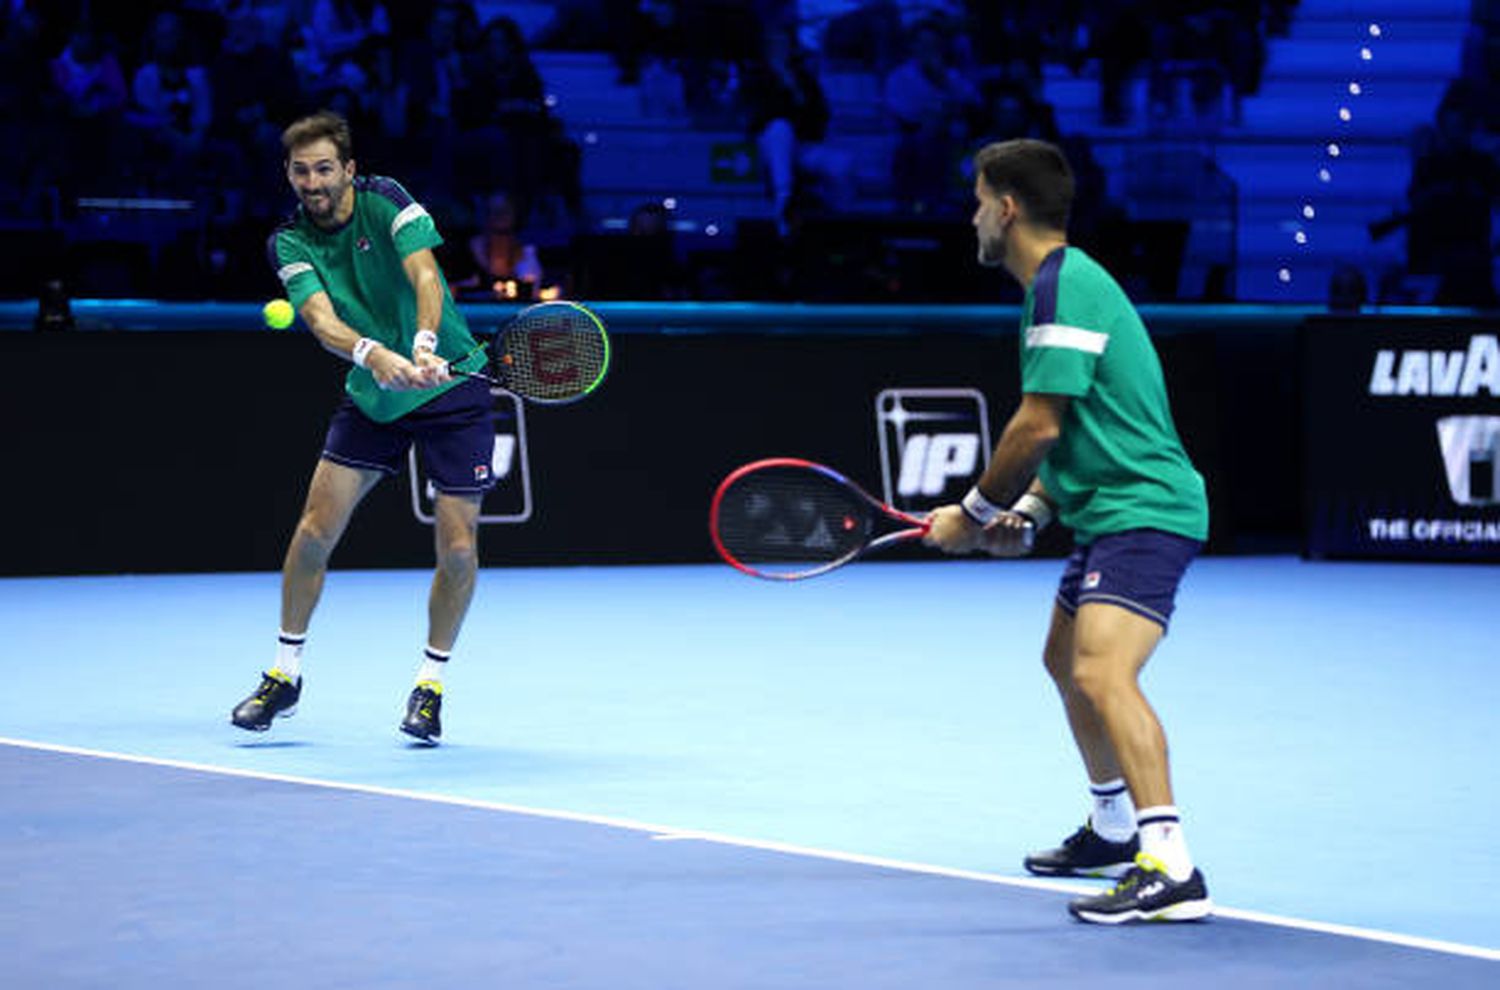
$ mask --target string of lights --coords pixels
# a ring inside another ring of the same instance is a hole
[[[1335,136],[1324,144],[1320,150],[1320,164],[1316,171],[1317,187],[1303,198],[1297,218],[1288,224],[1295,249],[1306,253],[1314,248],[1309,229],[1317,217],[1317,190],[1332,185],[1335,180],[1335,165],[1347,159],[1349,137],[1355,116],[1352,107],[1355,100],[1365,95],[1365,86],[1358,79],[1359,70],[1375,60],[1375,46],[1383,36],[1383,30],[1379,23],[1369,23],[1358,47],[1356,77],[1348,82],[1337,102]],[[1284,257],[1277,273],[1278,282],[1284,287],[1290,287],[1294,278],[1294,259]]]

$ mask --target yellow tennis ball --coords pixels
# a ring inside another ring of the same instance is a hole
[[[286,299],[278,299],[267,302],[263,308],[263,316],[265,324],[269,327],[275,329],[285,329],[293,323],[295,316],[295,312],[291,304]]]

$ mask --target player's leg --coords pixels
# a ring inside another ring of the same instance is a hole
[[[1055,848],[1030,854],[1024,860],[1025,869],[1038,875],[1119,877],[1130,869],[1139,850],[1133,806],[1105,728],[1087,697],[1078,688],[1073,678],[1075,626],[1074,616],[1065,602],[1071,603],[1077,585],[1066,576],[1053,613],[1044,651],[1044,663],[1059,693],[1076,744],[1085,765],[1089,781],[1092,808],[1086,823]]]
[[[1060,605],[1055,605],[1044,650],[1044,665],[1060,695],[1070,728],[1091,782],[1102,782],[1121,778],[1121,771],[1103,724],[1093,706],[1074,681],[1075,618]]]
[[[284,633],[294,636],[305,635],[313,612],[321,595],[329,559],[342,536],[356,507],[383,476],[382,471],[348,466],[323,458],[316,466],[302,512],[285,556],[282,575],[281,627]]]
[[[439,493],[435,503],[435,545],[436,567],[429,599],[429,644],[439,652],[451,652],[473,596],[477,576],[478,560],[477,543],[480,496],[476,494],[459,495]]]
[[[321,593],[329,557],[341,537],[356,506],[381,477],[380,471],[347,466],[322,458],[315,468],[307,496],[283,562],[280,626],[275,662],[262,676],[261,684],[231,712],[231,721],[236,726],[254,731],[265,731],[275,718],[293,714],[301,693],[301,656],[310,619]]]
[[[433,745],[441,735],[441,710],[445,672],[475,589],[478,565],[477,541],[481,499],[495,483],[493,459],[495,440],[492,400],[487,387],[477,383],[464,383],[423,408],[414,423],[419,453],[437,491],[434,504],[435,569],[430,591],[428,639],[400,728],[402,732]]]
[[[311,616],[320,597],[329,558],[341,538],[356,506],[383,475],[399,471],[411,442],[400,425],[376,423],[361,413],[347,397],[330,421],[322,455],[315,468],[304,505],[283,562],[280,626],[275,661],[263,675],[260,687],[232,710],[231,722],[238,727],[258,731],[267,729],[275,717],[292,713],[302,689],[301,657]]]
[[[1140,808],[1172,803],[1165,736],[1157,716],[1139,687],[1139,674],[1165,632],[1158,623],[1119,606],[1093,602],[1081,604],[1074,620],[1072,668],[1070,674],[1070,691],[1077,707],[1088,711],[1084,719],[1093,729],[1102,730],[1114,763],[1129,785],[1131,796]]]
[[[434,745],[441,735],[441,706],[444,674],[473,595],[478,569],[477,536],[480,496],[476,494],[459,495],[438,493],[434,508],[436,565],[429,596],[429,625],[428,644],[411,693],[401,728],[404,733]]]
[[[1202,875],[1192,864],[1172,793],[1166,737],[1157,715],[1140,688],[1139,675],[1167,630],[1179,581],[1198,548],[1196,541],[1142,529],[1099,540],[1089,562],[1090,571],[1074,617],[1072,681],[1104,728],[1135,805],[1141,852],[1134,867],[1112,891],[1073,902],[1069,910],[1082,920],[1109,923],[1138,920],[1191,920],[1204,917],[1213,910]]]

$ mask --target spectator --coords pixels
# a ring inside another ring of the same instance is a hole
[[[634,241],[632,254],[634,258],[633,273],[636,283],[635,298],[646,300],[680,300],[692,298],[690,279],[679,255],[679,250],[669,213],[660,202],[652,201],[638,205],[629,218],[627,233]]]
[[[1412,143],[1412,177],[1407,190],[1407,211],[1371,225],[1371,237],[1377,239],[1402,225],[1407,226],[1407,269],[1410,274],[1439,276],[1436,304],[1489,307],[1497,302],[1491,274],[1493,248],[1491,210],[1500,192],[1500,166],[1480,138],[1480,108],[1466,83],[1452,84],[1439,105],[1436,122],[1417,130]]]
[[[109,38],[96,30],[86,18],[62,52],[51,63],[53,83],[62,95],[70,118],[76,122],[97,121],[123,112],[129,100],[125,79]]]
[[[226,20],[223,46],[208,66],[209,87],[215,100],[210,139],[219,174],[231,178],[222,184],[226,196],[241,193],[250,200],[252,213],[265,214],[284,194],[284,180],[272,171],[254,166],[264,147],[280,139],[280,123],[295,116],[300,99],[295,68],[288,52],[265,41],[266,22],[247,6],[242,6]],[[242,210],[237,204],[228,211],[237,216]]]
[[[124,74],[114,53],[112,39],[98,30],[90,18],[84,18],[66,45],[50,65],[52,82],[61,98],[63,119],[58,127],[40,132],[41,144],[52,148],[57,167],[56,181],[69,199],[79,186],[95,177],[89,164],[100,159],[116,163],[128,173],[127,143],[123,131],[129,96]]]
[[[678,12],[675,0],[557,0],[554,17],[537,40],[537,48],[569,51],[584,50],[608,51],[616,63],[619,84],[633,85],[640,81],[643,64],[651,60],[675,59],[683,55],[682,40],[678,31]]]
[[[639,204],[632,212],[625,233],[592,234],[579,238],[574,244],[575,260],[572,292],[586,298],[605,300],[679,300],[693,297],[692,281],[680,257],[668,210],[658,200]]]
[[[371,139],[366,143],[367,155],[375,159],[381,172],[401,175],[424,174],[427,154],[410,140],[413,132],[411,86],[400,73],[398,45],[389,35],[372,35],[361,45],[357,58],[367,85],[359,95],[360,115],[366,122]]]
[[[1368,284],[1363,272],[1357,265],[1344,264],[1336,268],[1330,279],[1328,306],[1329,312],[1339,314],[1358,314],[1368,300]]]
[[[972,118],[981,104],[976,88],[950,63],[946,39],[936,22],[928,21],[915,28],[910,56],[890,74],[885,83],[885,102],[899,129],[892,169],[897,195],[904,207],[918,213],[957,207],[960,159],[972,136]]]
[[[42,188],[56,174],[56,164],[66,153],[67,122],[58,119],[57,98],[44,90],[43,98],[38,101],[38,82],[52,77],[53,71],[41,48],[43,24],[26,6],[0,6],[0,194],[9,209],[18,213],[43,212],[47,202]],[[124,81],[117,76],[122,91]]]
[[[363,89],[367,80],[356,56],[362,45],[371,36],[390,36],[390,19],[384,7],[378,0],[316,0],[308,23],[302,29],[302,63],[303,89],[318,97],[325,91],[345,87],[357,92]]]
[[[457,293],[474,298],[512,299],[516,297],[515,282],[519,276],[519,267],[529,245],[523,236],[521,212],[512,196],[502,191],[495,191],[485,197],[481,207],[481,226],[476,232],[462,240],[461,245],[444,256],[444,270],[449,273],[450,287]]]
[[[195,60],[187,43],[181,19],[175,12],[167,11],[157,15],[147,39],[147,58],[136,72],[132,84],[134,108],[130,120],[144,135],[147,174],[172,176],[182,165],[195,163],[203,149],[213,111],[211,87],[206,68]]]
[[[1113,3],[1093,5],[1089,12],[1089,54],[1098,61],[1101,122],[1107,126],[1125,125],[1131,114],[1130,83],[1138,68],[1149,59],[1151,36],[1148,19],[1150,0],[1119,0]]]
[[[548,194],[560,195],[574,219],[582,212],[578,151],[547,107],[542,83],[517,24],[506,16],[489,21],[465,66],[463,86],[454,99],[454,118],[463,137],[457,155],[456,186],[469,195],[495,188],[511,189],[533,208]]]
[[[424,140],[441,148],[451,140],[456,128],[452,117],[465,79],[465,64],[468,53],[478,36],[478,19],[474,14],[474,5],[465,0],[442,0],[432,8],[432,18],[428,22],[428,44],[410,75],[411,101],[419,114],[413,122]]]
[[[811,5],[816,8],[812,21],[822,23],[820,50],[830,63],[858,67],[886,76],[899,62],[903,33],[901,10],[895,0],[812,0]],[[811,0],[804,0],[805,8]]]
[[[34,100],[37,83],[50,75],[50,67],[41,54],[40,46],[42,26],[40,20],[24,7],[0,6],[0,109],[0,119],[8,124],[23,118],[34,119],[42,116]]]
[[[794,31],[772,27],[765,32],[763,56],[746,66],[742,91],[750,134],[755,140],[770,189],[774,221],[781,236],[789,234],[794,199],[801,201],[808,182],[820,183],[825,201],[838,200],[848,189],[852,171],[851,158],[824,145],[830,114],[825,96],[807,52],[799,47]]]

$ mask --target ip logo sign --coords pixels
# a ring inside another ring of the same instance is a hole
[[[523,403],[514,394],[493,388],[491,392],[495,407],[495,436],[491,459],[486,470],[497,482],[481,502],[479,523],[522,523],[533,513]],[[409,452],[412,509],[417,520],[426,524],[434,523],[435,488],[423,469],[414,448]],[[478,464],[475,469],[476,479],[480,478],[487,466]]]
[[[915,514],[961,499],[986,464],[991,449],[986,399],[978,390],[963,388],[911,388],[882,390],[876,397],[875,410],[881,455],[884,498],[892,507]]]

